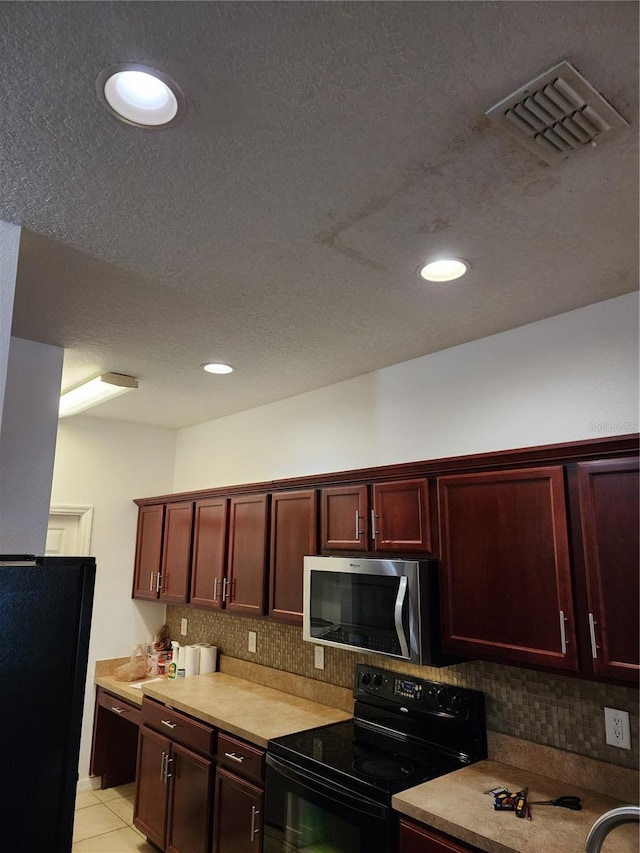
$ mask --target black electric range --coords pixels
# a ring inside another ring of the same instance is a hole
[[[393,849],[394,832],[391,799],[394,794],[458,769],[486,757],[486,723],[483,693],[476,691],[424,680],[365,665],[358,665],[356,670],[354,718],[350,721],[325,726],[269,741],[267,755],[265,849],[272,853],[315,848],[343,853],[389,851]]]

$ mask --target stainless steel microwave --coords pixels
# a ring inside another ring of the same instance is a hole
[[[358,651],[386,655],[420,664],[440,666],[460,659],[443,656],[440,649],[440,630],[437,562],[421,561],[304,556],[303,638],[310,642]]]

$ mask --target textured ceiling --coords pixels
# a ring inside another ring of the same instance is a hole
[[[177,428],[243,410],[634,290],[638,287],[638,23],[636,2],[565,2],[250,3],[236,2],[0,2],[0,101],[0,218],[23,225],[13,334],[65,347],[64,387],[106,370],[138,376],[140,390],[91,410],[92,415]],[[581,152],[554,168],[547,166],[490,124],[483,113],[503,97],[565,57],[617,108],[632,126],[618,140]],[[125,60],[153,65],[172,75],[187,95],[187,114],[181,125],[166,131],[145,131],[120,123],[96,99],[95,79],[104,67]],[[472,272],[454,285],[428,285],[415,272],[425,259],[443,252],[469,259]],[[226,360],[238,368],[230,377],[208,377],[198,367],[209,360]]]

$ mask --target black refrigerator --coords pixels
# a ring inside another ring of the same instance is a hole
[[[8,555],[0,557],[0,684],[2,778],[0,801],[0,850],[12,853],[67,853],[71,850],[83,704],[96,567],[91,557],[36,557]]]

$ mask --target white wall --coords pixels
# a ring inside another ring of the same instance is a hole
[[[0,431],[0,554],[43,554],[45,548],[49,502],[57,432],[59,396],[64,352],[61,348],[12,337],[10,342],[4,403]]]
[[[128,656],[135,644],[151,638],[164,621],[165,609],[160,604],[133,601],[131,597],[137,516],[134,498],[170,492],[172,487],[175,444],[175,431],[77,416],[60,421],[51,498],[51,504],[85,504],[94,506],[90,554],[96,558],[97,569],[79,769],[80,784],[85,784],[88,777],[95,691],[93,685],[95,660]]]
[[[20,237],[21,228],[6,222],[0,220],[0,422],[2,415],[11,331]]]
[[[182,430],[177,434],[175,491],[187,490],[520,447],[638,432],[638,296],[637,292],[417,359],[277,403]]]

